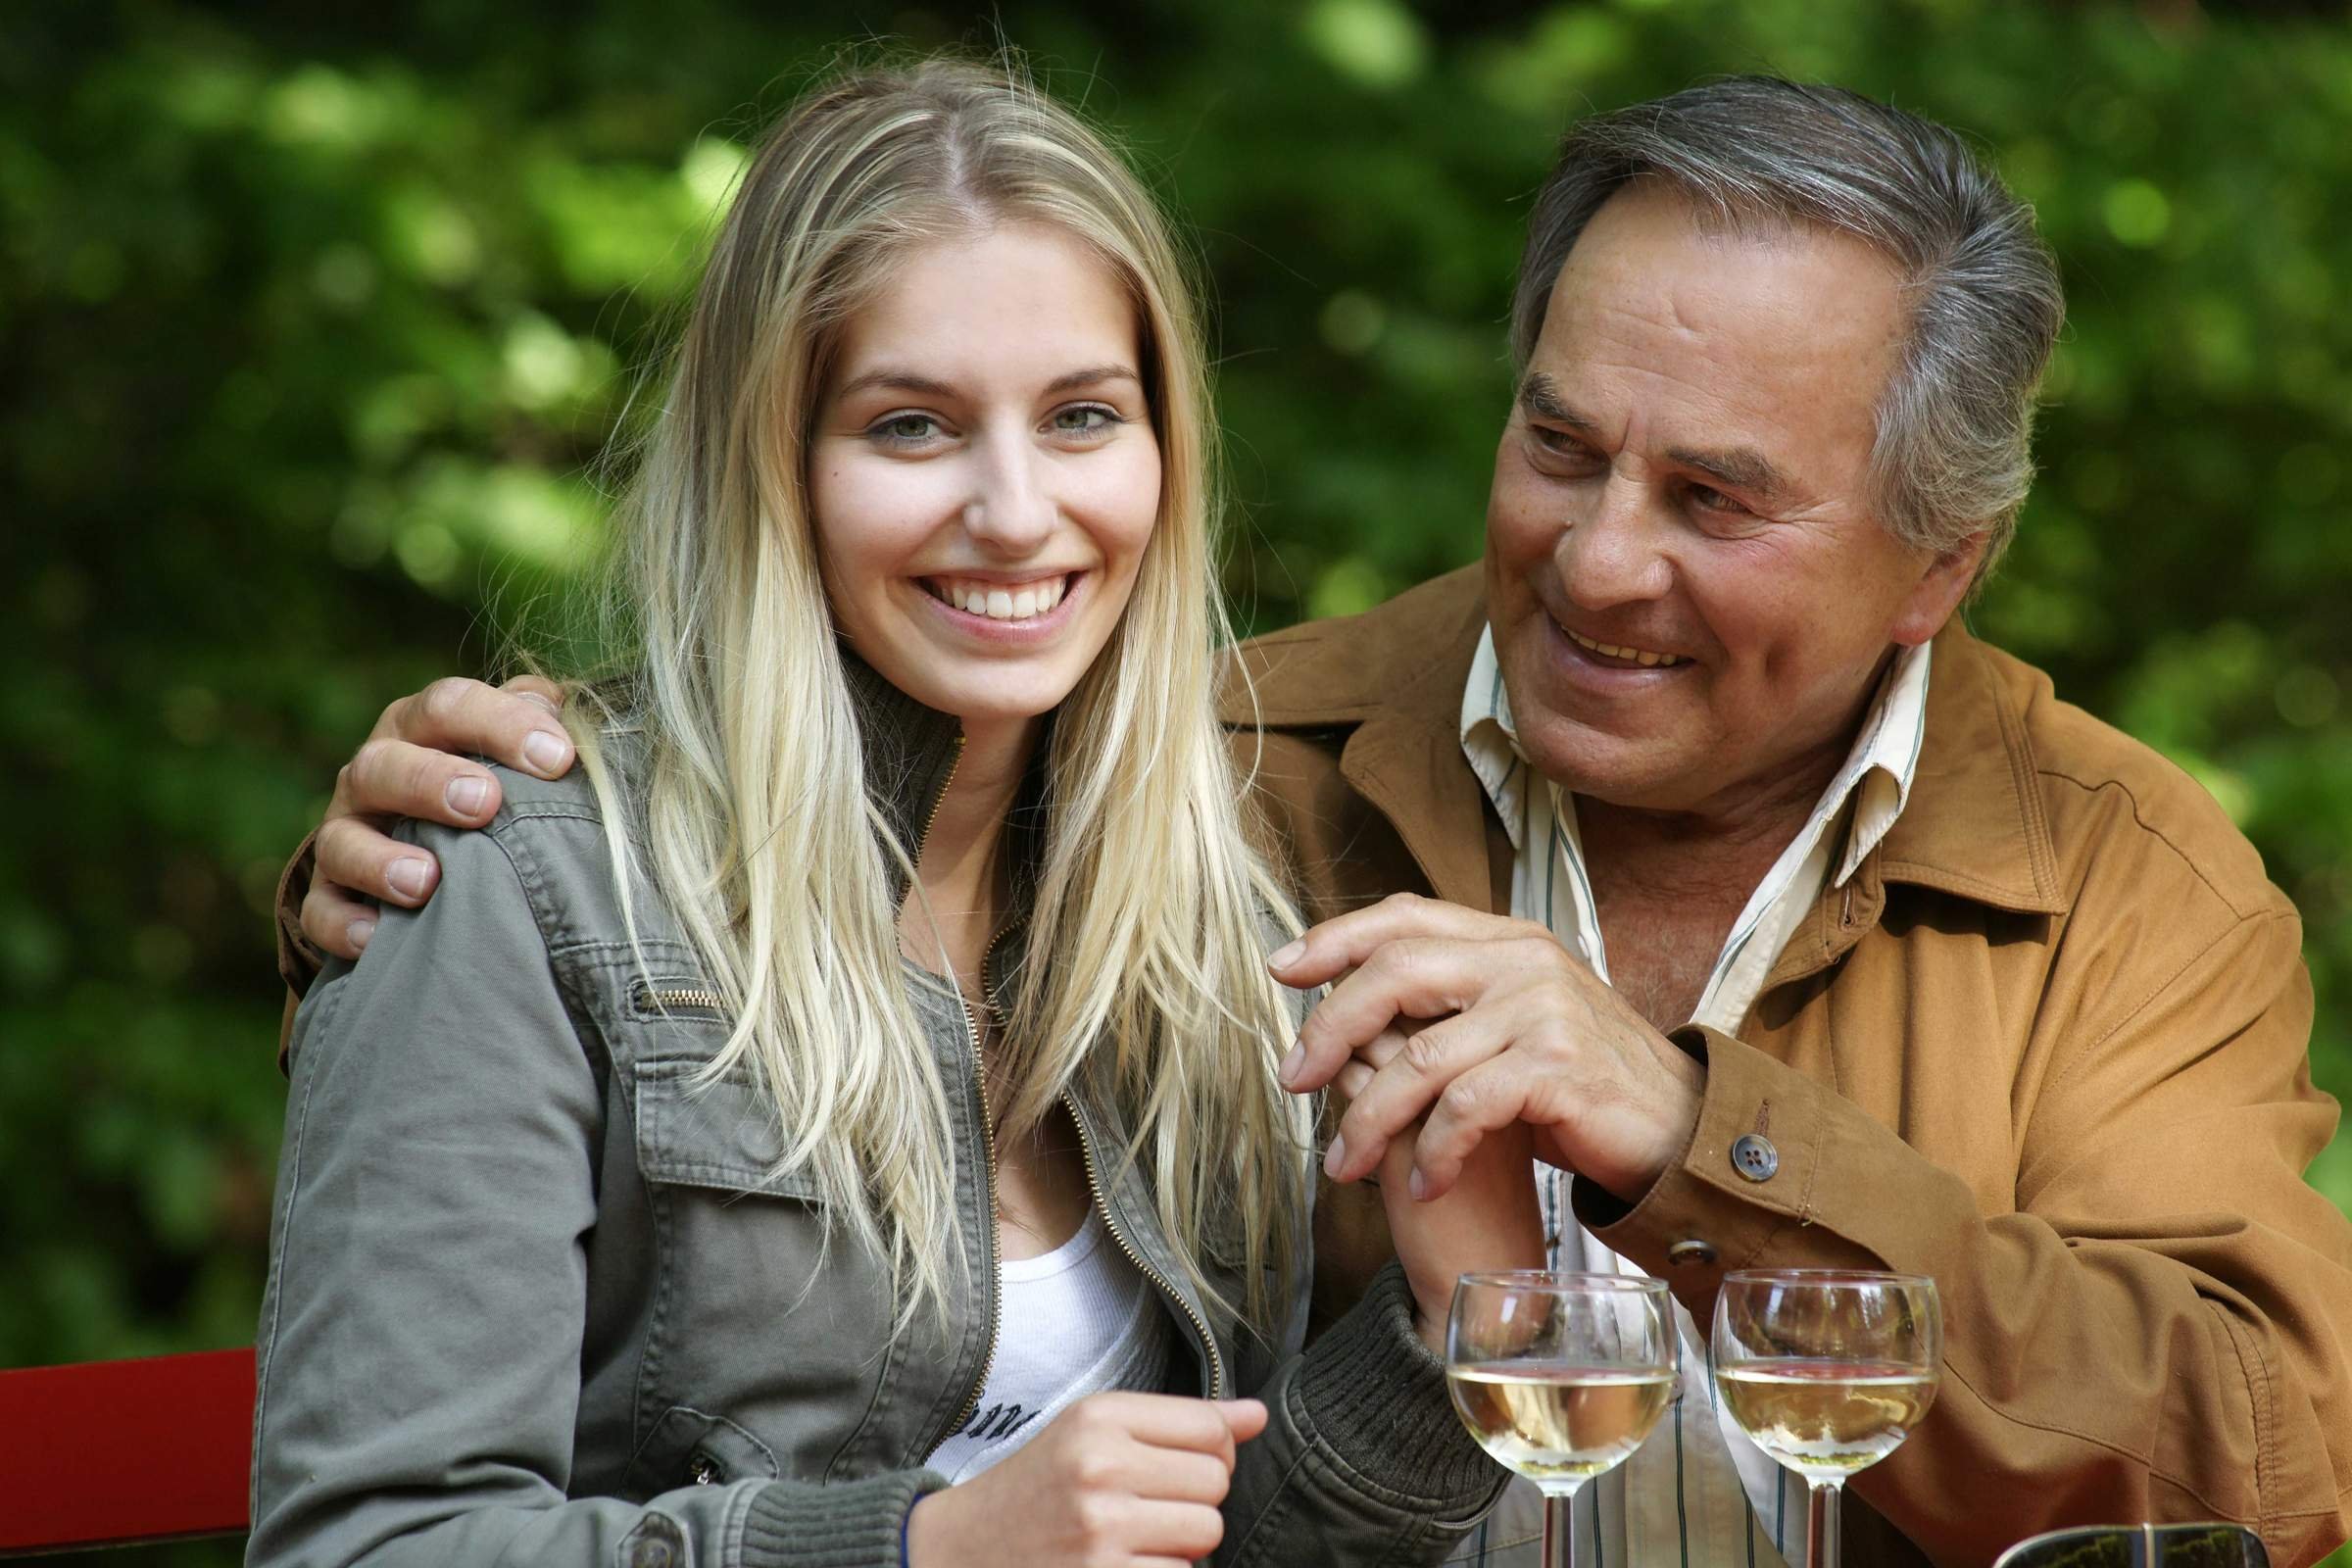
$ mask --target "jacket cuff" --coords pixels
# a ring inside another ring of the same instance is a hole
[[[301,906],[315,871],[316,831],[306,836],[282,871],[276,889],[272,918],[278,972],[287,989],[276,1060],[281,1074],[288,1072],[291,1034],[298,1004],[325,962],[325,956],[308,941],[301,928]]]
[[[928,1470],[894,1471],[855,1483],[814,1486],[772,1483],[754,1493],[745,1522],[741,1561],[745,1568],[902,1568],[903,1535],[909,1510],[922,1496],[945,1487],[944,1479]]]
[[[1663,1280],[1688,1300],[1708,1298],[1728,1270],[1788,1262],[1775,1254],[1776,1243],[1805,1227],[1807,1265],[1878,1267],[1881,1263],[1817,1226],[1820,1177],[1833,1132],[1823,1099],[1832,1092],[1760,1051],[1710,1028],[1694,1025],[1676,1032],[1674,1042],[1706,1063],[1707,1077],[1699,1117],[1683,1155],[1630,1207],[1591,1182],[1572,1183],[1572,1205],[1580,1222],[1607,1248]],[[1850,1257],[1824,1257],[1824,1250],[1850,1252]]]
[[[1293,1422],[1366,1480],[1392,1493],[1418,1499],[1444,1515],[1458,1517],[1484,1509],[1510,1478],[1471,1438],[1452,1406],[1442,1360],[1430,1351],[1413,1327],[1411,1293],[1400,1264],[1392,1260],[1376,1274],[1358,1303],[1310,1346],[1286,1394]]]
[[[298,998],[306,994],[309,985],[325,963],[325,956],[306,939],[301,926],[301,906],[315,871],[316,831],[306,836],[279,875],[274,904],[274,920],[278,972],[289,990]]]

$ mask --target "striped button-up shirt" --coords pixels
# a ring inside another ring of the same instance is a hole
[[[1801,1558],[1805,1520],[1804,1491],[1739,1432],[1717,1403],[1707,1373],[1707,1326],[1675,1302],[1679,1396],[1655,1435],[1626,1462],[1584,1488],[1575,1504],[1577,1561],[1585,1568],[1784,1564],[1790,1542]],[[1876,695],[1851,751],[1807,820],[1748,900],[1718,957],[1690,1021],[1735,1034],[1787,942],[1827,885],[1842,886],[1896,820],[1908,799],[1925,726],[1930,649],[1924,645],[1900,653]],[[1530,767],[1520,749],[1491,632],[1482,637],[1462,700],[1460,743],[1515,845],[1511,909],[1515,917],[1540,921],[1605,981],[1609,968],[1571,797]],[[1542,1501],[1531,1484],[1518,1481],[1454,1560],[1481,1568],[1534,1568]],[[1601,1272],[1640,1273],[1574,1223],[1565,1172],[1539,1165],[1539,1182],[1553,1268]]]

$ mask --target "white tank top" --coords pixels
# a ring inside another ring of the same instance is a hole
[[[979,1402],[965,1423],[932,1452],[925,1464],[953,1484],[974,1477],[1008,1456],[1077,1398],[1103,1391],[1161,1392],[1170,1367],[1172,1327],[1149,1281],[1109,1237],[1100,1211],[1090,1206],[1085,1223],[1067,1243],[1038,1257],[1002,1262],[998,1346]]]

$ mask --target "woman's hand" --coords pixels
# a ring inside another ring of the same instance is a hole
[[[1446,1329],[1456,1280],[1461,1273],[1547,1267],[1535,1176],[1534,1128],[1515,1122],[1486,1136],[1470,1151],[1454,1183],[1439,1196],[1426,1200],[1413,1197],[1420,1123],[1387,1143],[1380,1161],[1380,1189],[1392,1241],[1414,1297],[1417,1331],[1436,1353],[1444,1356]],[[1333,1080],[1335,1113],[1372,1083],[1379,1068],[1395,1058],[1423,1026],[1418,1020],[1398,1019],[1342,1067]]]
[[[966,1483],[923,1496],[910,1512],[906,1537],[908,1568],[1185,1568],[1213,1551],[1223,1536],[1222,1502],[1229,1488],[1238,1445],[1259,1435],[1268,1420],[1264,1404],[1250,1399],[1214,1402],[1169,1396],[1114,1393],[1079,1399],[1013,1455]]]

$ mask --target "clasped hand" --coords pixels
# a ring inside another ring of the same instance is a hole
[[[1275,977],[1296,988],[1337,982],[1306,1019],[1281,1077],[1295,1093],[1333,1085],[1349,1102],[1327,1152],[1326,1172],[1336,1182],[1355,1181],[1380,1167],[1394,1141],[1419,1123],[1407,1181],[1414,1199],[1435,1200],[1449,1192],[1484,1142],[1517,1125],[1528,1129],[1536,1155],[1592,1181],[1623,1200],[1638,1200],[1687,1147],[1704,1092],[1704,1068],[1665,1038],[1542,926],[1409,895],[1323,922],[1269,960]]]

